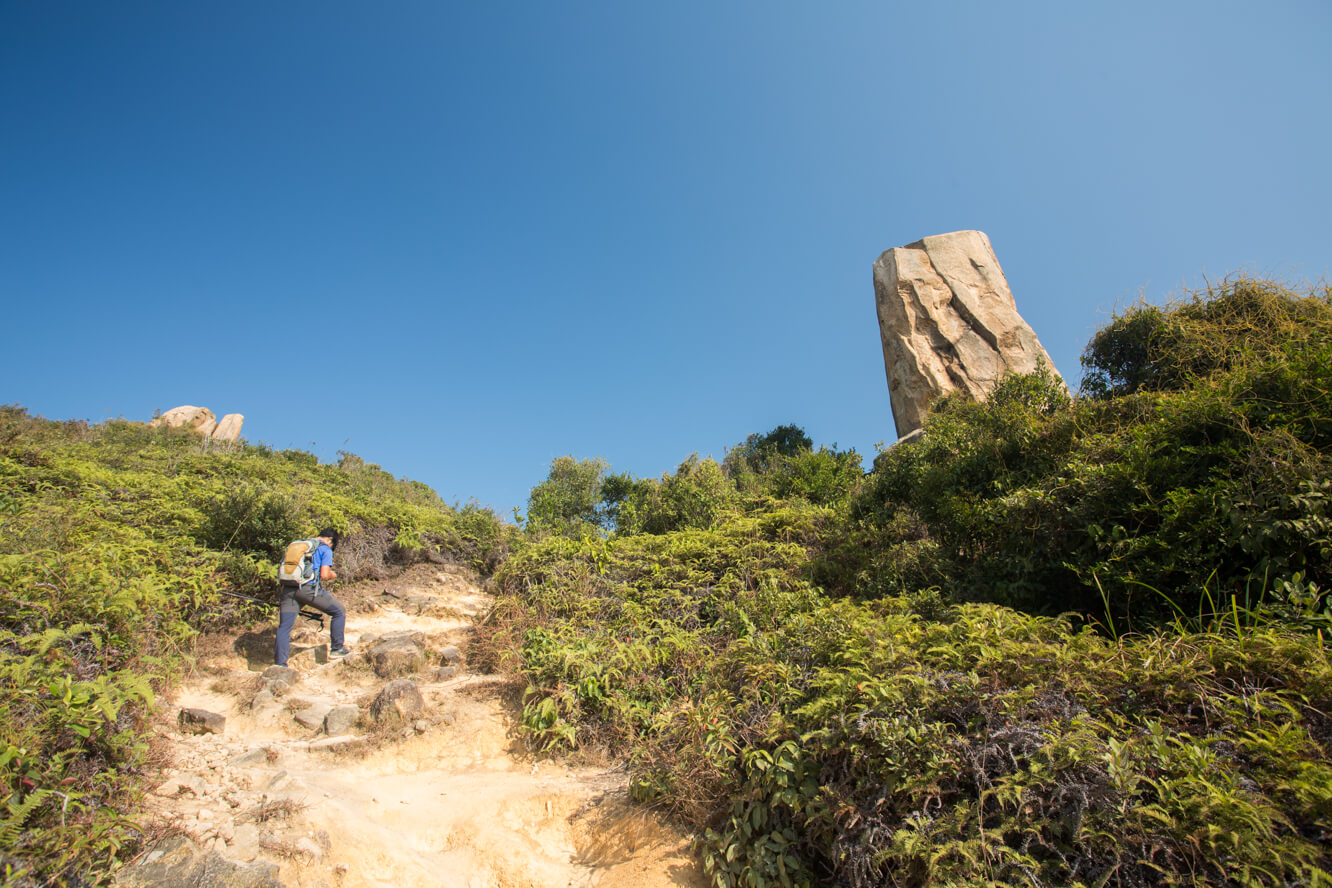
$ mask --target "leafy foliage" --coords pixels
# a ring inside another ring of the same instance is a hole
[[[576,539],[585,534],[598,532],[605,522],[601,501],[602,485],[607,466],[602,459],[576,460],[569,455],[553,460],[547,479],[532,489],[529,498],[527,518],[527,530],[537,536],[555,534]]]
[[[1331,669],[1323,638],[1332,627],[1328,449],[1332,427],[1332,358],[1325,289],[1300,296],[1274,284],[1238,279],[1172,308],[1135,308],[1092,340],[1083,398],[1072,398],[1048,371],[1007,378],[983,405],[952,397],[936,404],[920,440],[883,451],[862,480],[857,455],[815,449],[795,425],[747,438],[722,464],[735,495],[705,521],[653,523],[668,480],[607,476],[601,501],[617,532],[543,541],[513,554],[496,576],[500,599],[476,652],[528,679],[523,728],[536,747],[605,746],[628,761],[634,794],[695,826],[711,880],[720,888],[810,885],[1327,885],[1332,879]]]

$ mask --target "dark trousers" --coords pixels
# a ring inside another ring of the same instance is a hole
[[[331,617],[331,649],[336,650],[343,647],[346,614],[345,607],[332,595],[319,589],[314,583],[298,587],[283,586],[281,590],[280,617],[275,643],[275,664],[286,667],[290,651],[290,634],[302,606],[309,605]]]

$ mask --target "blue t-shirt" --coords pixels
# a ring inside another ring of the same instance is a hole
[[[312,558],[313,572],[314,573],[313,582],[316,588],[323,588],[320,580],[321,568],[324,564],[332,567],[333,561],[332,550],[327,544],[321,543],[316,549]]]

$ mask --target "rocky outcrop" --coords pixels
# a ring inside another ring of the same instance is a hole
[[[232,413],[224,416],[210,436],[220,440],[234,442],[239,438],[244,418],[242,414]]]
[[[219,423],[214,413],[207,408],[188,405],[183,405],[164,412],[149,422],[150,427],[186,428],[198,432],[203,436],[231,442],[238,440],[242,427],[244,416],[238,413],[226,414]]]
[[[124,888],[178,888],[185,885],[206,886],[210,888],[283,888],[278,878],[279,868],[277,864],[265,861],[243,863],[227,859],[215,851],[200,851],[186,836],[174,835],[160,841],[148,851],[140,862],[128,868],[120,875],[118,884]]]
[[[149,427],[187,428],[198,432],[205,436],[210,436],[217,427],[217,421],[215,415],[208,408],[185,405],[170,409],[156,417],[149,423]]]
[[[984,400],[1006,374],[1033,372],[1042,361],[1053,370],[1053,362],[1021,316],[986,234],[972,230],[927,237],[915,243],[883,252],[872,268],[886,374],[897,433],[901,437],[921,428],[930,403],[945,394],[960,390],[975,400]]]

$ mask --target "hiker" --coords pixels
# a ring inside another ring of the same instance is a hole
[[[324,582],[335,580],[337,575],[332,566],[333,556],[339,537],[335,529],[325,528],[312,540],[293,543],[308,542],[313,551],[309,554],[311,570],[307,579],[298,585],[293,582],[281,582],[280,617],[275,644],[275,664],[286,667],[290,649],[290,634],[302,606],[309,605],[331,617],[330,637],[330,657],[344,657],[351,653],[344,640],[346,608],[322,586]]]

